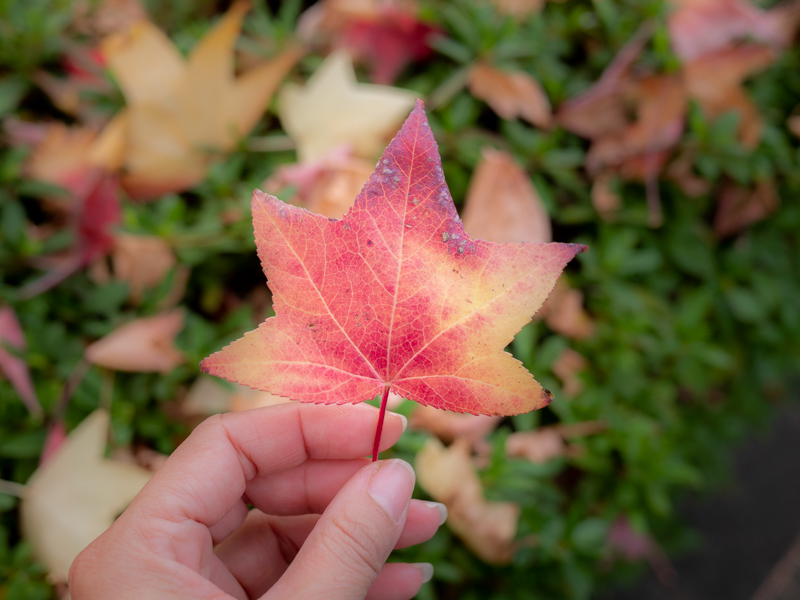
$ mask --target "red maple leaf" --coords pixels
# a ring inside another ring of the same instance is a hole
[[[349,24],[342,37],[342,44],[352,50],[370,64],[371,69],[370,76],[374,84],[391,85],[406,66],[413,61],[423,60],[432,55],[433,51],[428,42],[430,37],[440,31],[419,21],[411,14],[395,10],[386,10],[378,20],[356,20]]]
[[[497,243],[470,239],[464,230],[444,179],[438,149],[420,101],[396,138],[389,145],[351,210],[340,220],[327,218],[287,204],[256,189],[252,206],[257,249],[274,298],[275,316],[201,363],[202,371],[298,401],[331,404],[356,403],[382,395],[381,410],[373,455],[375,460],[389,391],[426,405],[473,414],[518,414],[548,405],[553,396],[539,385],[521,363],[503,350],[542,304],[566,264],[587,247],[577,244],[545,243]]]

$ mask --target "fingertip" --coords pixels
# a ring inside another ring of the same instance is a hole
[[[434,566],[430,563],[411,563],[410,565],[416,568],[420,571],[422,578],[422,584],[429,582],[432,578],[434,573]]]

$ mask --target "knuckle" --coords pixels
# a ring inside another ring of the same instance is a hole
[[[323,533],[323,543],[333,555],[339,557],[341,562],[357,568],[372,579],[376,578],[382,567],[383,563],[382,549],[373,541],[370,536],[365,534],[363,526],[344,515],[337,515],[331,519],[330,525]]]

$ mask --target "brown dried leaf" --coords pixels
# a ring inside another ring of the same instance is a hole
[[[169,244],[159,237],[127,234],[116,234],[112,258],[115,278],[128,283],[132,302],[139,303],[145,290],[157,286],[176,264],[176,258]]]
[[[576,456],[581,454],[582,448],[568,445],[566,439],[594,434],[606,429],[606,424],[601,421],[588,421],[573,424],[542,427],[532,431],[518,432],[511,434],[506,441],[506,454],[511,457],[517,457],[524,458],[535,464],[542,464],[550,460],[563,456]]]
[[[426,406],[418,406],[411,415],[410,424],[412,428],[428,431],[446,442],[451,442],[458,438],[466,439],[473,443],[483,439],[497,427],[503,418],[499,416],[476,415],[457,413]]]
[[[594,332],[594,325],[583,307],[583,293],[576,289],[571,288],[563,277],[558,282],[538,313],[537,317],[543,317],[549,328],[553,331],[574,339],[584,339],[592,336]]]
[[[120,327],[86,348],[85,357],[91,363],[114,370],[133,372],[168,372],[185,362],[185,356],[174,346],[174,340],[183,327],[184,315],[182,310],[176,309],[151,317],[138,319]]]
[[[448,509],[447,524],[479,558],[490,564],[508,564],[512,560],[515,549],[514,540],[520,513],[519,505],[509,502],[488,502],[483,496],[483,487],[470,456],[470,443],[464,439],[457,440],[447,449],[436,438],[431,438],[416,458],[415,467],[420,485],[434,499],[445,504]]]
[[[777,210],[780,202],[773,180],[758,182],[754,188],[748,188],[729,182],[725,184],[719,196],[714,223],[714,230],[718,237],[725,237],[737,233],[748,226],[761,221]]]
[[[552,242],[552,232],[549,216],[527,174],[519,167],[508,153],[486,148],[483,152],[482,160],[477,166],[469,187],[463,213],[463,226],[471,237],[496,242]]]
[[[616,213],[622,206],[622,200],[618,193],[613,189],[615,177],[611,172],[604,172],[596,176],[592,185],[591,193],[592,203],[595,209],[604,220],[612,221],[615,217]]]
[[[550,104],[546,94],[539,83],[533,77],[522,71],[506,72],[498,70],[483,62],[477,62],[469,68],[467,85],[473,96],[486,102],[501,118],[509,120],[519,117],[540,128],[548,128],[552,121],[552,113]]]
[[[585,358],[578,352],[570,348],[566,348],[552,364],[551,369],[555,375],[561,379],[563,386],[563,391],[566,396],[573,397],[581,393],[583,389],[583,383],[578,376],[581,371],[585,370],[588,364]]]
[[[757,108],[747,96],[741,86],[745,79],[773,63],[778,56],[770,47],[751,44],[741,46],[725,48],[684,65],[684,81],[689,94],[700,105],[707,117],[713,119],[727,112],[736,111],[740,114],[739,135],[743,145],[751,149],[759,144],[761,132],[761,119]]]

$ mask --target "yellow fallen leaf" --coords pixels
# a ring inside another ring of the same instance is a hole
[[[539,83],[530,75],[522,71],[504,72],[481,62],[477,62],[469,68],[467,85],[473,96],[486,102],[501,118],[509,120],[519,117],[541,128],[550,127],[552,120],[552,113],[550,104],[546,94]]]
[[[152,317],[138,319],[120,327],[86,348],[85,357],[91,363],[114,370],[132,372],[168,372],[184,362],[186,357],[174,346],[174,340],[183,327],[184,316],[182,310],[174,309]]]
[[[151,474],[138,466],[105,459],[104,455],[110,415],[102,410],[97,410],[84,420],[70,435],[50,460],[36,471],[29,481],[22,496],[21,519],[23,534],[32,544],[37,559],[44,563],[53,579],[65,582],[71,564],[76,555],[108,528],[148,480]]]
[[[222,381],[214,377],[201,375],[192,386],[181,406],[183,412],[188,415],[201,415],[205,416],[225,412],[239,412],[256,408],[290,402],[292,400],[266,392]]]
[[[302,53],[298,48],[289,49],[273,60],[251,69],[237,78],[234,74],[234,48],[248,4],[237,2],[199,43],[185,60],[164,33],[149,22],[139,21],[125,33],[111,36],[102,42],[103,53],[126,98],[128,107],[116,118],[126,120],[127,137],[123,184],[133,196],[149,197],[190,187],[203,179],[214,152],[226,152],[233,148],[240,138],[249,132],[264,112],[271,97]]]
[[[320,159],[340,145],[349,145],[358,157],[373,159],[382,150],[388,140],[397,130],[415,104],[415,93],[388,86],[369,84],[361,84],[357,82],[350,57],[343,50],[332,53],[309,79],[305,86],[286,84],[279,96],[279,115],[284,128],[297,145],[298,158],[300,162],[308,162]]]
[[[515,548],[514,540],[520,513],[519,505],[511,502],[487,502],[483,495],[483,487],[470,456],[470,443],[465,439],[458,439],[447,449],[436,438],[431,438],[417,456],[415,466],[420,486],[434,499],[445,504],[448,509],[447,524],[479,558],[490,564],[507,564],[512,560]]]
[[[497,242],[551,242],[552,238],[550,218],[527,174],[508,153],[486,148],[481,161],[476,168],[468,191],[462,216],[465,229],[473,239],[480,239]]]

